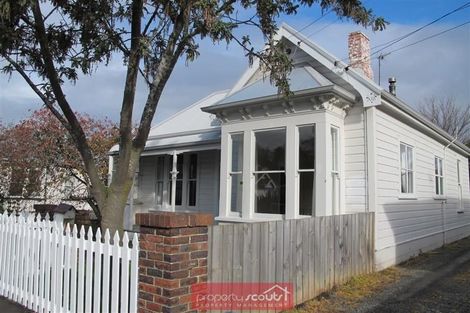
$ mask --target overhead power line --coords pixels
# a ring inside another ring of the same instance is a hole
[[[335,20],[333,20],[333,21],[319,29],[318,30],[311,33],[305,36],[308,38],[309,38],[314,35],[324,30],[332,25],[337,21]]]
[[[448,16],[466,8],[470,7],[470,2],[467,2],[467,3],[449,12],[434,20],[423,26],[422,26],[415,30],[387,44],[383,47],[372,54],[373,55],[377,54],[389,47],[405,39],[431,25],[432,25]]]
[[[386,54],[390,54],[394,52],[399,51],[408,47],[413,46],[422,42],[428,40],[446,33],[456,29],[464,26],[468,24],[470,24],[470,20],[466,22],[451,28],[445,30],[426,37],[422,39],[406,45],[390,51]]]
[[[394,45],[403,40],[424,29],[451,15],[457,12],[470,7],[470,1],[449,12],[448,12],[432,21],[406,34],[396,38],[384,43],[378,45],[371,48],[372,51],[380,47],[380,49],[372,53],[370,56],[371,57]],[[356,62],[361,62],[367,59],[369,56],[362,59]],[[348,56],[340,60],[344,61],[348,59]]]

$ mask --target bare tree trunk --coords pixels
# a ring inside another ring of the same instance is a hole
[[[123,166],[128,171],[116,171],[115,175],[112,179],[111,183],[107,189],[105,199],[102,203],[98,203],[101,214],[101,225],[103,228],[107,228],[119,230],[123,230],[124,212],[130,192],[132,188],[135,173],[140,157],[141,149],[132,149],[130,156],[126,161],[120,160],[119,166]]]

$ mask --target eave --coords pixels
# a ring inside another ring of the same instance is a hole
[[[258,107],[278,105],[282,105],[286,104],[291,105],[300,100],[307,100],[311,102],[316,102],[324,96],[334,96],[340,99],[346,103],[353,104],[357,101],[356,97],[351,93],[336,85],[330,85],[328,86],[324,86],[308,89],[296,91],[290,96],[286,98],[280,95],[273,95],[228,103],[214,105],[201,108],[204,112],[220,115],[222,113],[229,111],[235,111],[245,109],[249,109],[253,107]]]

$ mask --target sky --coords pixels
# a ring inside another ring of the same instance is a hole
[[[434,38],[385,56],[381,63],[381,85],[386,89],[388,77],[393,76],[397,78],[397,95],[411,106],[416,106],[431,97],[454,97],[456,102],[462,105],[469,105],[470,98],[470,23],[464,26]],[[391,0],[387,1],[367,0],[363,4],[373,10],[376,15],[382,16],[391,24],[382,32],[373,32],[347,21],[338,20],[334,14],[327,14],[320,20],[302,31],[302,33],[340,59],[347,57],[347,37],[350,32],[360,30],[368,35],[372,47],[401,36],[422,26],[467,2],[460,0]],[[242,50],[234,44],[228,46],[224,43],[216,45],[209,41],[201,42],[200,57],[188,65],[183,58],[177,65],[165,89],[157,110],[154,124],[160,122],[180,110],[213,92],[231,88],[247,68],[248,63]],[[94,117],[118,120],[126,69],[119,58],[113,58],[109,66],[100,66],[92,76],[81,76],[75,85],[68,84],[64,85],[66,95],[74,110],[87,113]],[[29,116],[32,110],[40,108],[41,102],[18,75],[7,76],[0,74],[0,120],[4,123],[14,123]],[[384,51],[384,54],[388,52],[463,23],[470,21],[470,8],[466,8],[426,28]],[[299,14],[293,17],[280,16],[279,23],[285,22],[297,29],[301,29],[323,14],[317,7],[307,9],[300,9]],[[140,116],[148,91],[141,80],[138,85],[134,117],[136,123]],[[262,45],[261,35],[253,29],[247,28],[239,31],[251,35],[255,44]],[[378,83],[378,59],[372,59],[374,78]]]

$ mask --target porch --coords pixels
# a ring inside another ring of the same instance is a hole
[[[150,155],[143,155],[140,160],[138,174],[137,172],[130,203],[130,211],[134,213],[143,213],[151,211],[196,212],[205,212],[217,215],[219,186],[219,166],[220,150],[214,149],[209,150],[187,149],[157,152]]]

